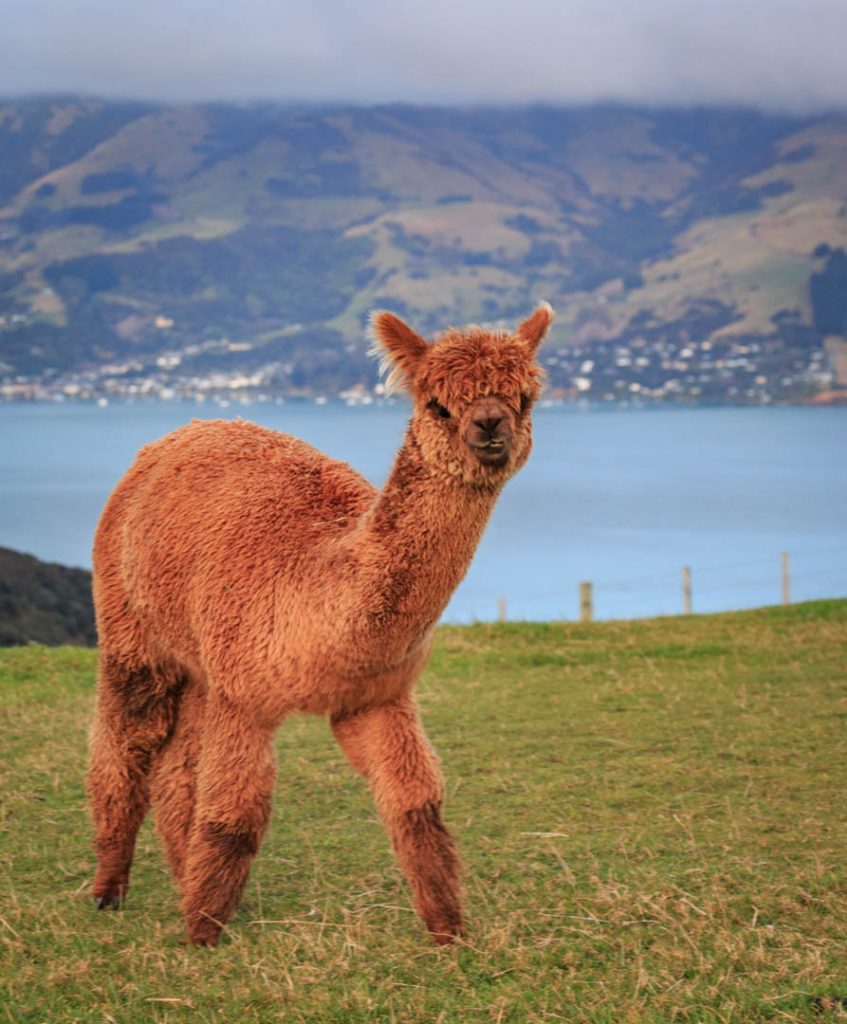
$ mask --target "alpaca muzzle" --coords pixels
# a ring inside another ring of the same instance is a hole
[[[496,466],[504,464],[507,460],[512,446],[512,431],[508,412],[501,403],[493,399],[488,398],[475,403],[469,411],[469,421],[464,433],[464,440],[473,454],[483,465]]]

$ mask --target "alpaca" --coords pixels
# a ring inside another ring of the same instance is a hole
[[[181,899],[189,940],[213,946],[235,911],[268,823],[275,775],[273,736],[282,719],[296,711],[325,715],[348,760],[367,780],[418,912],[437,943],[448,944],[463,934],[458,854],[441,817],[444,790],[439,764],[420,723],[412,689],[427,659],[434,627],[468,566],[504,481],[524,464],[531,449],[531,408],[543,381],[534,356],[554,316],[545,303],[510,334],[473,327],[447,330],[431,344],[386,310],[372,314],[371,331],[390,390],[405,389],[413,399],[413,414],[383,492],[377,491],[348,465],[331,459],[297,439],[241,421],[195,421],[143,448],[108,500],[98,525],[94,548],[94,590],[101,652],[88,781],[98,864],[92,890],[97,906],[119,908],[125,898],[137,831],[150,804]]]

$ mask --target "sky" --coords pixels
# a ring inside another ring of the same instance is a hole
[[[64,93],[172,101],[273,99],[362,103],[404,102],[445,104],[582,103],[605,101],[653,104],[741,104],[796,113],[847,107],[847,0],[411,0],[148,0],[132,4],[109,0],[2,0],[0,7],[0,96]]]

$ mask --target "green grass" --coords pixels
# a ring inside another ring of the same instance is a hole
[[[207,951],[184,946],[177,903],[149,822],[140,836],[129,902],[122,913],[96,912],[89,903],[92,859],[84,796],[85,734],[91,710],[95,652],[77,649],[18,648],[0,652],[2,778],[0,782],[0,1021],[21,1024],[272,1021],[407,1024],[470,1022],[742,1022],[847,1019],[834,1000],[847,995],[847,864],[845,856],[847,753],[847,600],[728,615],[595,624],[504,625],[441,629],[419,693],[428,730],[442,757],[448,782],[447,818],[464,851],[470,934],[465,945],[446,950],[433,947],[413,912],[364,785],[348,768],[323,721],[299,718],[284,724],[279,735],[280,770],[274,820],[239,911],[220,947]]]

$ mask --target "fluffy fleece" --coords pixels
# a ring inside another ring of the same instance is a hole
[[[94,548],[94,584],[100,647],[97,706],[92,730],[88,788],[95,829],[97,869],[92,892],[99,907],[119,907],[125,897],[137,830],[151,803],[182,902],[189,938],[197,944],[213,945],[234,912],[269,821],[274,775],[273,736],[281,721],[295,710],[329,716],[334,734],[353,766],[366,777],[419,913],[437,942],[448,943],[464,931],[459,888],[460,864],[452,838],[442,822],[443,783],[438,761],[422,729],[412,692],[429,652],[433,628],[468,566],[503,483],[525,462],[531,447],[531,409],[542,383],[534,355],[554,315],[545,304],[512,334],[473,327],[448,330],[430,344],[390,312],[374,313],[371,332],[394,385],[410,392],[415,409],[386,486],[379,492],[347,465],[328,458],[300,440],[241,421],[195,421],[143,449],[110,498],[99,521]]]

